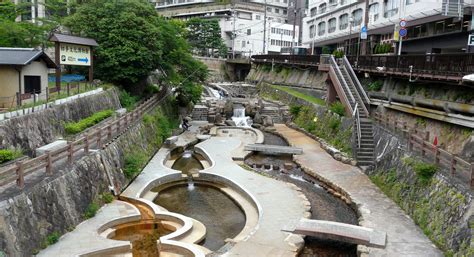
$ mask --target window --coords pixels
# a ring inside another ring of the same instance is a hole
[[[312,17],[316,16],[317,12],[317,7],[313,7],[315,8],[311,8],[310,11],[310,16]]]
[[[284,3],[287,3],[287,0],[283,0]]]
[[[327,5],[328,4],[324,3],[320,5],[319,8],[319,13],[321,14],[326,12],[326,9]]]
[[[420,1],[421,0],[406,0],[406,5],[409,5]]]
[[[242,48],[245,48],[246,46],[246,42],[244,39],[242,42]]]
[[[332,6],[337,5],[337,0],[329,0],[329,5]]]
[[[267,7],[267,12],[272,12],[272,8],[271,7]]]
[[[41,92],[41,76],[24,76],[24,93],[28,93],[33,94],[33,93],[40,94]]]
[[[363,13],[362,9],[358,8],[360,9],[357,9],[352,12],[353,22],[353,27],[354,27],[358,26],[362,24],[362,17]]]
[[[344,5],[348,3],[348,0],[341,0],[341,5]]]
[[[399,1],[397,0],[384,0],[384,17],[387,18],[391,17],[397,14],[398,13]]]
[[[261,16],[260,15],[256,15],[256,20],[261,20]]]
[[[329,18],[328,25],[328,33],[330,33],[335,32],[336,28],[336,22],[337,24],[336,18],[331,18],[330,20]]]
[[[315,36],[315,26],[313,25],[312,24],[309,28],[309,37],[312,38]]]
[[[349,21],[348,14],[342,14],[339,18],[339,29],[341,30],[345,30],[348,26]]]
[[[369,6],[369,23],[373,23],[378,19],[379,13],[379,5],[378,3],[374,3]]]
[[[275,9],[275,13],[279,14],[280,13],[280,9],[276,8]]]
[[[287,15],[287,10],[285,9],[283,9],[283,14],[286,15]]]
[[[251,29],[247,29],[247,35],[251,35]]]
[[[277,18],[277,23],[281,23],[281,18]]]
[[[21,3],[30,3],[28,4],[24,4],[26,5],[22,6],[20,11],[21,13],[21,20],[23,21],[28,20],[32,20],[32,11],[31,0],[22,0]],[[13,0],[12,2],[14,2]]]
[[[325,34],[326,22],[322,21],[324,22],[320,22],[318,25],[318,35],[320,36]]]

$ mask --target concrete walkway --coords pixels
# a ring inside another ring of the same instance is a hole
[[[329,181],[344,190],[356,204],[361,214],[361,218],[360,225],[380,231],[385,231],[387,234],[387,244],[385,249],[368,248],[368,256],[409,257],[432,256],[443,256],[442,252],[434,246],[432,242],[426,237],[418,226],[390,199],[374,185],[366,175],[361,170],[356,167],[344,164],[334,159],[320,147],[320,144],[304,134],[290,128],[285,125],[277,124],[275,127],[278,133],[283,136],[294,146],[303,148],[303,155],[294,156],[294,160],[306,170],[312,170],[315,176],[319,176]]]

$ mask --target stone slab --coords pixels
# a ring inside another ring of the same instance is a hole
[[[65,140],[56,140],[56,141],[38,148],[35,149],[36,156],[39,156],[46,153],[48,151],[53,151],[58,149],[67,145],[67,141]]]

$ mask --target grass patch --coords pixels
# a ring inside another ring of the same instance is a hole
[[[0,149],[0,164],[2,164],[16,159],[22,156],[23,156],[23,154],[21,150],[13,149]]]
[[[140,97],[131,95],[130,93],[124,90],[120,90],[119,95],[119,100],[123,108],[126,108],[128,112],[129,111],[135,108],[139,100],[139,98]]]
[[[322,99],[314,97],[310,95],[305,94],[294,89],[287,87],[275,85],[271,85],[272,88],[276,89],[281,90],[293,96],[304,100],[311,103],[316,104],[323,106],[325,105],[325,101]]]
[[[380,91],[382,89],[383,85],[383,81],[381,80],[377,80],[372,82],[368,85],[369,92],[370,91]]]
[[[84,213],[84,217],[85,219],[89,219],[95,216],[100,207],[99,204],[94,201],[95,202],[90,203],[87,207]]]
[[[340,116],[344,116],[345,114],[345,108],[343,104],[341,102],[337,101],[335,102],[334,102],[330,105],[329,109],[333,112],[339,115]]]
[[[60,233],[56,231],[54,231],[54,232],[49,235],[48,235],[46,240],[49,246],[50,245],[55,244],[57,241],[58,243],[58,241],[60,237]]]
[[[104,203],[110,203],[114,200],[114,196],[109,192],[105,192],[101,195],[101,199],[102,199]]]
[[[420,161],[418,161],[412,158],[408,157],[402,159],[402,162],[406,165],[408,165],[412,167],[419,180],[425,185],[429,183],[438,170],[438,167],[434,164],[427,163]]]
[[[96,113],[91,116],[81,120],[77,122],[72,122],[66,123],[65,127],[64,127],[67,134],[76,134],[83,131],[88,128],[111,116],[114,112],[111,110],[105,110]]]
[[[126,155],[125,159],[124,174],[126,178],[131,179],[137,174],[138,174],[145,165],[148,159],[146,155],[143,151],[139,151],[129,155]]]

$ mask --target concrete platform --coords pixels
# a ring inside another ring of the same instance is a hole
[[[302,148],[285,146],[274,145],[254,144],[249,144],[244,146],[244,150],[249,151],[261,152],[271,154],[302,154],[303,152]]]
[[[385,249],[380,249],[372,247],[368,247],[366,252],[362,252],[360,256],[371,256],[378,257],[382,256],[391,257],[417,257],[426,256],[432,257],[443,256],[442,252],[425,236],[420,228],[415,224],[411,218],[407,215],[389,198],[375,185],[369,179],[359,168],[342,163],[334,159],[326,152],[321,148],[319,143],[302,133],[292,129],[282,124],[277,124],[275,127],[277,132],[286,138],[291,145],[303,148],[304,153],[301,155],[294,156],[294,160],[308,173],[341,189],[348,194],[350,198],[356,205],[360,213],[360,225],[364,227],[387,232],[387,241]]]

